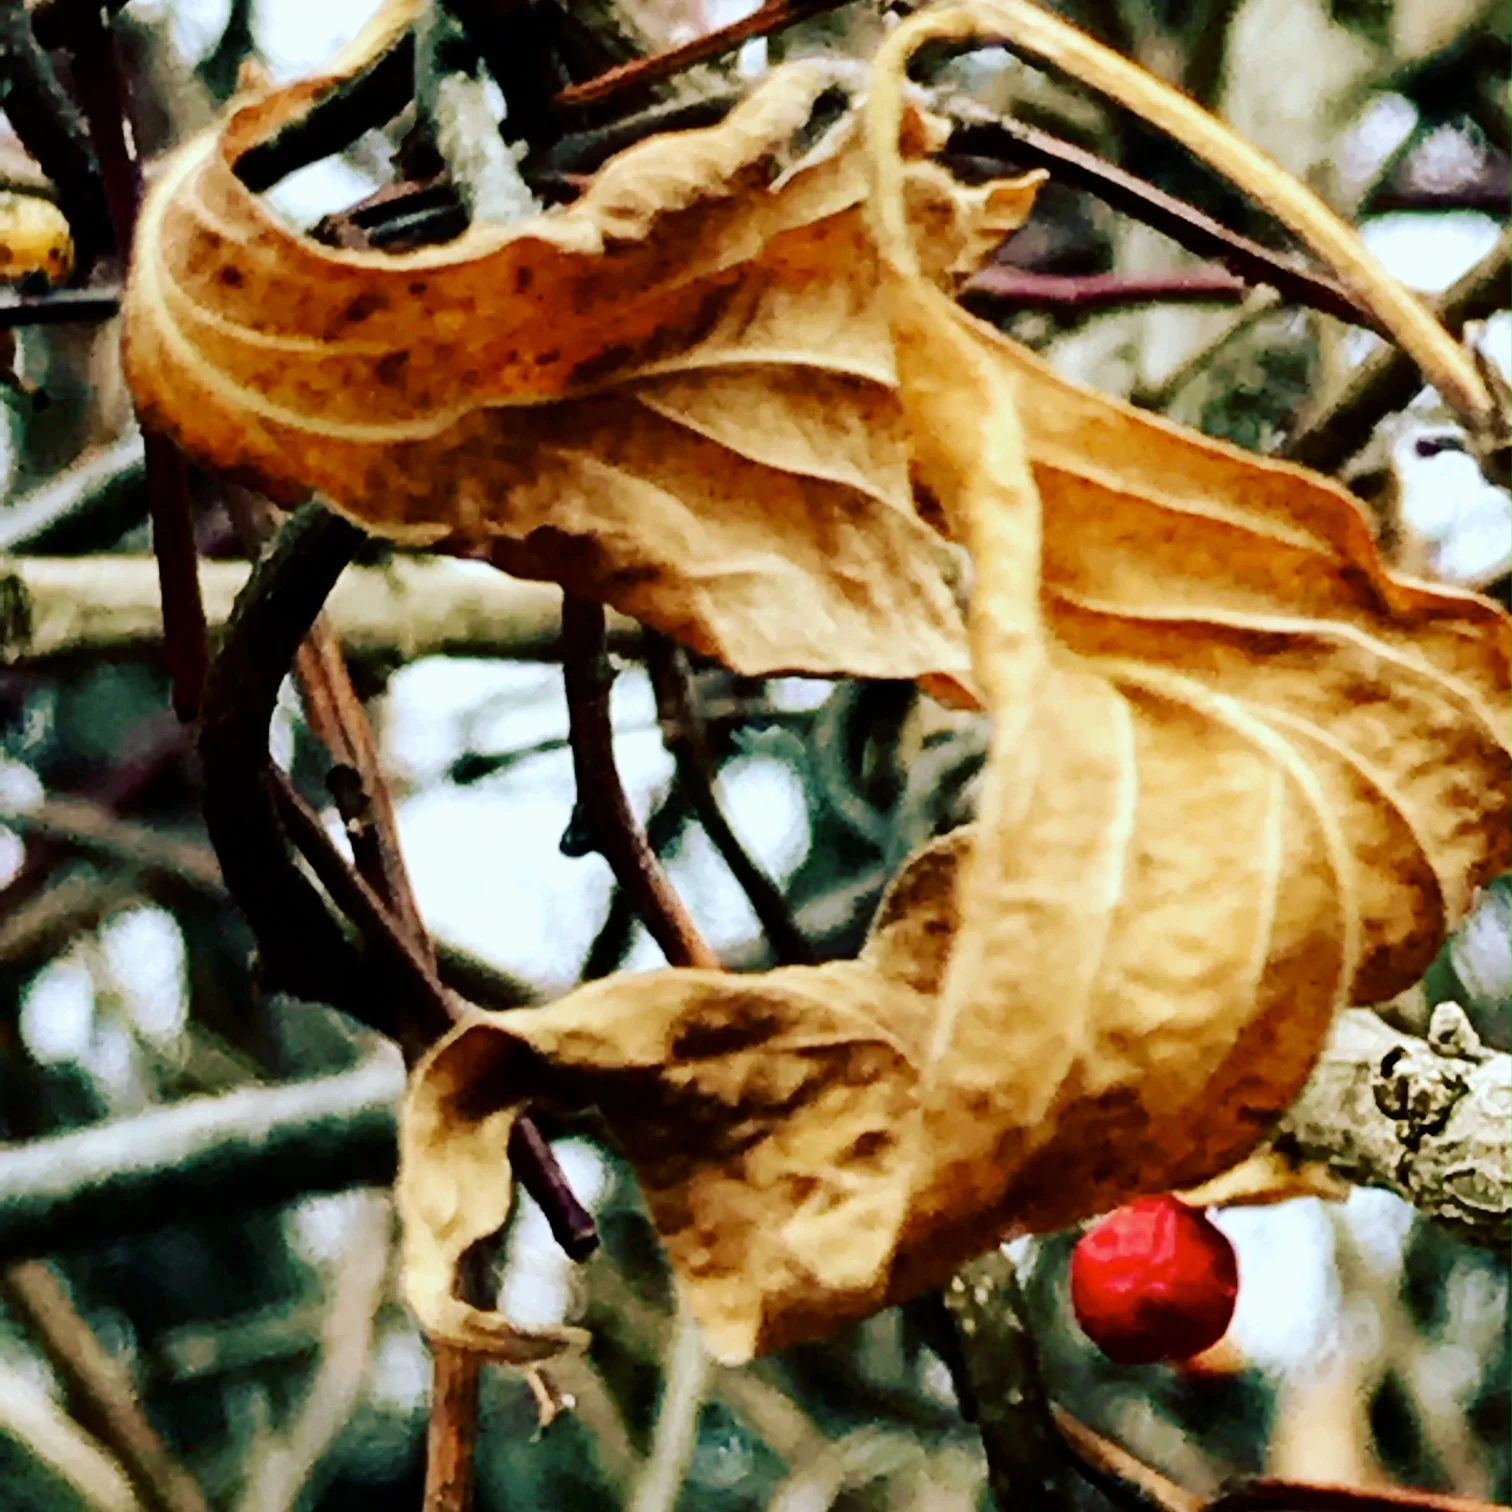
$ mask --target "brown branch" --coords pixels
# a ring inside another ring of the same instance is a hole
[[[195,1480],[171,1453],[146,1416],[124,1368],[104,1349],[45,1260],[27,1260],[10,1265],[0,1275],[0,1294],[63,1382],[71,1415],[113,1453],[145,1507],[152,1512],[209,1512],[209,1503]]]
[[[1367,1488],[1256,1478],[1236,1484],[1208,1502],[1164,1476],[1119,1445],[1088,1427],[1057,1405],[1051,1412],[1079,1473],[1117,1505],[1139,1512],[1508,1512],[1500,1503],[1409,1488]]]
[[[1473,1498],[1400,1487],[1361,1488],[1257,1478],[1229,1490],[1208,1504],[1206,1512],[1508,1512],[1504,1505]]]
[[[322,613],[296,655],[295,670],[312,728],[335,762],[327,783],[352,841],[359,869],[397,917],[401,928],[434,967],[434,948],[423,922],[399,848],[396,817],[390,792],[381,772],[371,726],[352,685],[342,650],[328,619]]]
[[[1300,267],[1257,242],[1232,231],[1194,207],[1087,150],[1015,121],[962,119],[950,139],[946,159],[962,156],[993,161],[1002,172],[1006,163],[1018,168],[1046,167],[1059,182],[1083,189],[1115,209],[1156,229],[1199,256],[1212,257],[1248,283],[1271,286],[1290,302],[1312,308],[1354,325],[1377,329],[1374,319],[1333,279]]]
[[[678,645],[662,636],[646,632],[646,662],[656,700],[658,718],[665,746],[674,759],[679,779],[699,821],[750,902],[778,964],[813,964],[817,957],[811,944],[796,926],[781,890],[744,848],[720,806],[714,785],[716,766],[693,699],[686,655]]]
[[[1204,1512],[1203,1500],[1147,1465],[1119,1445],[1092,1430],[1058,1405],[1052,1405],[1051,1413],[1080,1475],[1116,1505],[1140,1512]]]
[[[158,562],[164,629],[164,657],[170,676],[174,711],[187,724],[199,715],[208,663],[205,614],[197,574],[197,558],[185,460],[169,437],[144,428],[144,458],[153,550]],[[113,35],[100,8],[82,13],[70,35],[75,85],[101,171],[116,242],[123,259],[130,255],[142,188],[140,164],[126,135],[127,99]]]
[[[631,810],[615,765],[610,700],[613,672],[607,649],[604,606],[568,592],[564,599],[562,629],[563,662],[577,798],[571,825],[562,845],[567,854],[580,855],[596,850],[608,862],[616,881],[671,965],[720,969],[719,957],[703,938],[658,862]]]
[[[557,92],[552,102],[557,109],[570,109],[601,104],[628,90],[661,81],[738,48],[748,41],[775,33],[837,8],[847,0],[768,0],[760,9],[743,19],[688,42],[643,58],[631,60],[580,84],[569,86]]]
[[[1422,375],[1414,360],[1393,345],[1377,352],[1356,368],[1343,391],[1292,435],[1279,454],[1322,473],[1335,472],[1366,444],[1381,418],[1408,405],[1423,384]],[[1505,234],[1494,248],[1432,305],[1434,312],[1452,335],[1460,336],[1468,322],[1486,318],[1509,305],[1509,250],[1512,240]]]
[[[1202,267],[1162,276],[1139,277],[1114,273],[1079,275],[1057,275],[1024,270],[996,263],[973,275],[960,290],[961,301],[968,305],[1066,309],[1091,312],[1124,306],[1157,303],[1233,304],[1242,301],[1249,289],[1245,281],[1222,267]]]
[[[333,898],[369,941],[375,940],[410,981],[412,996],[423,1012],[433,1039],[460,1015],[436,972],[436,953],[418,909],[400,851],[392,801],[380,768],[371,727],[351,682],[340,647],[326,620],[317,619],[297,652],[295,666],[311,728],[335,761],[327,782],[346,827],[356,865],[350,867],[331,842],[318,815],[306,805],[284,773],[274,769],[275,792],[286,828]],[[427,1512],[468,1512],[473,1500],[475,1447],[482,1359],[474,1353],[444,1345],[434,1347],[424,1503]],[[597,1247],[596,1225],[577,1201],[535,1122],[527,1115],[517,1120],[508,1142],[512,1169],[543,1210],[555,1238],[569,1256],[582,1261]],[[489,1302],[480,1276],[473,1301]]]

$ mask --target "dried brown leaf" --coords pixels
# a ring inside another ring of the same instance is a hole
[[[871,164],[854,120],[809,149],[803,135],[830,75],[810,64],[779,72],[720,128],[651,141],[613,161],[572,209],[400,258],[326,250],[280,226],[234,178],[236,156],[306,105],[322,81],[266,97],[175,159],[146,210],[128,298],[130,372],[145,413],[210,464],[245,471],[286,497],[317,486],[364,523],[403,540],[491,539],[502,563],[598,595],[746,671],[842,671],[976,681],[995,723],[979,822],[917,853],[896,881],[859,961],[742,979],[683,970],[595,984],[546,1009],[474,1020],[444,1042],[417,1075],[404,1118],[401,1182],[410,1295],[431,1333],[527,1364],[577,1341],[572,1329],[526,1332],[457,1298],[457,1265],[508,1217],[507,1130],[527,1100],[599,1105],[637,1168],[654,1217],[715,1351],[730,1360],[822,1332],[935,1282],[1003,1233],[1055,1227],[1144,1190],[1191,1186],[1247,1155],[1300,1087],[1338,1004],[1387,996],[1418,976],[1476,884],[1506,862],[1507,631],[1494,605],[1387,575],[1356,504],[1326,480],[1233,451],[1076,388],[953,306],[938,286],[1025,214],[1032,183],[961,190],[928,161],[934,126],[902,99],[902,60],[924,36],[977,35],[982,14],[948,11],[908,24],[883,50],[868,101]],[[915,480],[976,564],[969,657],[951,589],[952,549],[914,507]]]
[[[508,1355],[517,1345],[504,1319],[463,1308],[451,1285],[464,1248],[505,1221],[510,1199],[503,1161],[508,1120],[532,1098],[598,1104],[629,1156],[712,1350],[730,1361],[821,1333],[940,1280],[1005,1234],[1055,1228],[1144,1191],[1191,1188],[1252,1153],[1302,1085],[1338,1006],[1389,994],[1418,976],[1477,885],[1508,862],[1508,621],[1486,600],[1389,576],[1357,504],[1339,487],[1295,468],[1254,458],[1074,387],[953,305],[918,259],[902,78],[909,49],[962,23],[948,13],[907,22],[881,50],[866,105],[880,296],[865,318],[886,321],[910,466],[974,561],[971,662],[994,727],[979,820],[917,853],[894,882],[859,961],[745,977],[674,970],[595,983],[544,1009],[477,1019],[441,1045],[415,1078],[404,1120],[401,1189],[412,1301],[430,1329]]]
[[[720,126],[650,139],[607,163],[580,202],[514,227],[476,225],[454,243],[395,257],[326,248],[286,228],[234,176],[237,157],[301,111],[329,80],[300,85],[246,106],[170,162],[144,208],[127,294],[127,368],[142,414],[206,464],[248,476],[285,500],[317,489],[365,526],[405,542],[491,541],[500,566],[596,596],[748,674],[784,670],[964,680],[968,672],[953,550],[915,510],[874,252],[864,221],[865,159],[853,120],[808,144],[816,103],[838,85],[834,72],[812,61],[778,71]],[[968,268],[1027,214],[1037,179],[967,189],[920,162],[907,191],[941,277]],[[924,141],[938,128],[916,113],[911,128]]]

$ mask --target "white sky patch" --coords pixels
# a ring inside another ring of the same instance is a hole
[[[307,230],[324,216],[342,211],[370,195],[379,187],[378,179],[341,157],[327,157],[289,174],[266,192],[264,199],[290,226]]]
[[[20,1017],[21,1034],[30,1054],[42,1065],[79,1061],[88,1052],[93,1031],[95,1011],[95,982],[82,956],[72,953],[57,958],[42,969],[23,990]]]
[[[1309,1198],[1261,1207],[1244,1207],[1216,1210],[1212,1218],[1236,1246],[1240,1278],[1237,1305],[1229,1335],[1255,1365],[1279,1376],[1299,1371],[1320,1357],[1333,1340],[1339,1317],[1339,1296],[1332,1227],[1319,1201]]]
[[[101,954],[134,1025],[144,1038],[157,1045],[168,1045],[180,1035],[187,1019],[187,958],[183,936],[171,914],[154,906],[125,909],[107,920],[98,933]]]
[[[1469,210],[1428,214],[1403,211],[1372,217],[1360,226],[1361,239],[1395,277],[1417,291],[1428,293],[1443,292],[1491,250],[1502,232],[1495,218]]]
[[[256,0],[253,22],[257,46],[275,81],[281,84],[317,74],[343,47],[353,40],[379,8],[378,0]]]

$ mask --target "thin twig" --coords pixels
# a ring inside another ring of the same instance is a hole
[[[1161,1474],[1113,1441],[1101,1435],[1057,1405],[1052,1408],[1055,1423],[1079,1473],[1116,1505],[1138,1512],[1508,1512],[1501,1504],[1409,1488],[1365,1488],[1260,1478],[1243,1481],[1207,1501]]]
[[[122,1366],[104,1348],[45,1261],[29,1260],[12,1265],[0,1274],[0,1292],[14,1315],[63,1381],[71,1413],[83,1427],[101,1441],[119,1461],[145,1507],[154,1512],[209,1512],[209,1503],[195,1481],[169,1450],[149,1421]]]
[[[658,862],[630,808],[615,765],[610,701],[613,673],[607,647],[604,606],[570,593],[564,596],[562,631],[563,661],[577,797],[573,821],[563,845],[574,855],[596,850],[607,860],[616,880],[670,964],[719,970],[719,957],[703,938]]]
[[[1147,1465],[1119,1445],[1092,1430],[1058,1405],[1052,1405],[1051,1413],[1079,1474],[1117,1506],[1137,1512],[1205,1512],[1202,1499]]]
[[[645,653],[664,743],[674,759],[679,779],[699,821],[747,897],[779,964],[812,964],[816,958],[811,943],[798,931],[781,890],[744,848],[724,813],[715,790],[715,763],[694,704],[686,656],[680,647],[663,636],[647,633]]]
[[[1024,308],[1050,307],[1089,313],[1123,306],[1162,303],[1234,304],[1244,299],[1249,289],[1244,280],[1220,267],[1200,267],[1165,275],[1139,277],[1115,273],[1076,275],[1055,275],[1014,268],[1004,264],[992,264],[969,279],[959,292],[961,300],[969,306]]]
[[[394,913],[404,931],[434,965],[434,948],[424,926],[399,847],[396,816],[387,783],[383,780],[372,729],[351,682],[340,643],[326,615],[321,614],[296,656],[295,670],[313,730],[336,762],[327,784],[346,825],[362,872]]]
[[[408,1024],[400,1044],[410,1043],[409,1059],[450,1029],[459,1014],[430,962],[365,876],[356,871],[333,843],[319,814],[303,799],[286,773],[272,766],[268,778],[282,826],[339,909],[350,918],[393,974],[390,990],[405,999]]]
[[[0,329],[108,321],[119,313],[121,291],[118,285],[112,283],[89,287],[57,289],[41,294],[30,294],[9,290],[0,292]]]
[[[1048,167],[1059,182],[1086,190],[1111,207],[1158,230],[1197,255],[1215,259],[1247,283],[1272,286],[1290,302],[1322,311],[1348,323],[1378,329],[1376,322],[1341,285],[1329,277],[1305,269],[1251,239],[1236,233],[1187,203],[1085,149],[1017,121],[963,119],[949,139],[947,158],[963,156],[1026,167]]]
[[[180,719],[189,724],[199,715],[208,661],[205,614],[197,575],[197,559],[185,461],[174,442],[162,433],[144,431],[144,458],[153,550],[158,562],[164,630],[164,659],[170,674],[173,706]],[[104,190],[121,257],[130,256],[142,187],[140,164],[126,133],[127,100],[114,38],[101,9],[82,15],[71,39],[75,85],[104,180]]]
[[[557,109],[571,109],[604,103],[621,93],[670,78],[701,63],[727,54],[751,40],[773,34],[837,8],[847,0],[766,0],[765,4],[745,18],[676,47],[621,64],[581,84],[571,85],[557,92],[552,102]]]
[[[1393,345],[1372,355],[1355,369],[1343,391],[1290,437],[1279,454],[1322,473],[1335,472],[1366,444],[1381,418],[1406,406],[1422,386],[1423,378],[1415,361]],[[1504,234],[1497,245],[1433,304],[1434,311],[1449,333],[1459,337],[1468,322],[1485,318],[1508,306],[1509,251],[1512,238]]]

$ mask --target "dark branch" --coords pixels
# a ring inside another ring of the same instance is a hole
[[[114,244],[112,218],[105,185],[89,131],[56,76],[46,52],[38,42],[25,6],[18,0],[0,5],[0,74],[5,82],[4,110],[18,136],[55,187],[74,236],[79,267],[85,271]]]
[[[284,126],[277,134],[245,152],[234,165],[237,176],[252,190],[261,193],[295,171],[346,148],[369,130],[379,128],[402,112],[413,96],[415,57],[414,34],[407,32],[390,49],[316,99],[304,115]]]
[[[583,83],[564,88],[553,97],[556,108],[564,110],[602,104],[619,94],[667,79],[702,63],[729,53],[750,40],[772,34],[837,8],[847,0],[768,0],[750,16],[681,45],[619,65]]]
[[[646,661],[654,691],[664,744],[676,763],[679,782],[691,802],[697,818],[750,902],[778,964],[813,964],[817,957],[809,941],[798,931],[781,890],[746,851],[727,820],[715,791],[715,763],[707,744],[705,732],[694,705],[685,652],[672,641],[648,631],[646,639]]]
[[[118,285],[108,284],[95,287],[64,289],[34,295],[13,291],[0,292],[0,331],[26,326],[49,326],[62,324],[105,322],[120,312],[120,289]]]
[[[197,571],[197,557],[184,457],[168,436],[146,430],[143,437],[147,494],[154,553],[158,562],[164,629],[164,658],[170,675],[174,710],[186,724],[198,717],[207,667],[206,622]],[[99,9],[81,16],[71,43],[75,84],[99,164],[118,249],[123,257],[130,256],[142,186],[140,166],[126,133],[127,99],[113,35]]]
[[[1017,122],[972,120],[960,123],[949,140],[947,160],[961,156],[994,162],[1000,173],[1008,163],[1018,168],[1048,167],[1058,182],[1081,188],[1115,209],[1158,230],[1199,256],[1214,258],[1247,283],[1273,286],[1287,301],[1319,310],[1354,325],[1376,328],[1374,320],[1332,279],[1299,267],[1255,241],[1235,233],[1197,209],[1089,151]]]
[[[232,613],[222,647],[211,666],[206,685],[199,749],[204,772],[204,817],[226,881],[258,940],[265,986],[344,1008],[362,991],[365,975],[359,956],[318,893],[299,868],[282,833],[271,779],[268,736],[279,687],[311,623],[363,537],[355,526],[314,504],[289,519],[269,554],[257,564]]]
[[[961,1268],[941,1294],[919,1300],[942,1313],[939,1324],[952,1329],[953,1337],[943,1341],[947,1354],[956,1353],[953,1370],[958,1396],[978,1425],[988,1463],[989,1485],[1000,1512],[1064,1512],[1073,1505],[1069,1461],[1054,1423],[1041,1374],[1040,1358],[1013,1260],[999,1248]]]
[[[1337,470],[1365,445],[1380,420],[1410,403],[1423,384],[1421,372],[1411,357],[1393,345],[1375,353],[1356,369],[1344,391],[1320,413],[1293,434],[1281,450],[1282,457],[1326,474]],[[1509,240],[1505,234],[1494,249],[1434,303],[1435,313],[1450,333],[1459,337],[1468,321],[1485,319],[1508,305]]]
[[[563,845],[569,854],[601,853],[610,866],[616,880],[671,965],[720,969],[719,958],[704,940],[658,862],[632,812],[618,774],[614,758],[610,700],[613,673],[607,647],[604,606],[568,592],[564,597],[562,633],[563,661],[577,797],[572,823]]]

